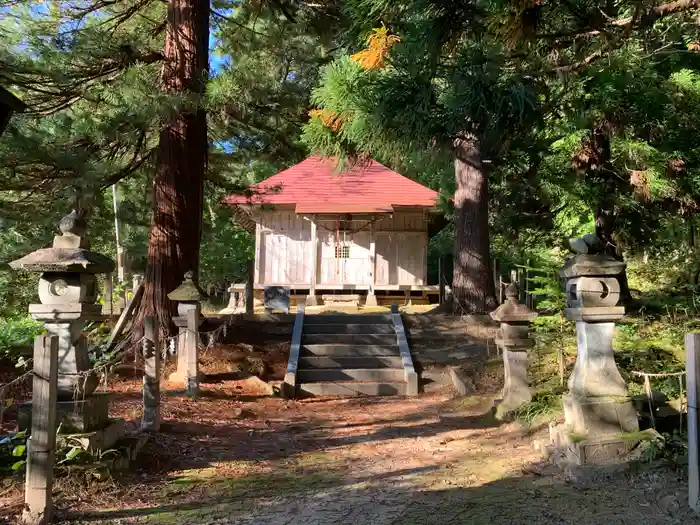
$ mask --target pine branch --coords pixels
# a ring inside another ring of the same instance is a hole
[[[632,16],[608,21],[608,27],[615,28],[623,27],[628,28],[628,32],[634,29],[641,29],[648,28],[661,18],[672,15],[700,8],[700,0],[677,0],[677,1],[657,6],[642,14],[642,5],[638,3],[635,12]],[[566,31],[558,33],[536,35],[536,39],[552,40],[550,39],[570,38],[574,39],[584,37],[599,36],[605,32],[604,28],[590,25],[588,18],[576,12],[575,16],[580,20],[585,21],[586,25],[578,30]],[[564,3],[568,8],[570,12],[575,13],[572,9],[571,2],[564,0]]]
[[[103,61],[87,65],[79,65],[72,71],[68,73],[68,79],[64,81],[47,76],[41,72],[27,68],[23,70],[8,65],[0,64],[5,71],[0,77],[3,82],[14,85],[30,93],[37,93],[41,95],[35,100],[27,100],[28,109],[26,113],[30,115],[48,115],[69,107],[84,96],[91,87],[99,83],[108,84],[115,81],[124,70],[138,63],[149,64],[157,63],[165,58],[161,53],[154,51],[140,54],[129,46],[125,45],[119,48],[119,53],[114,57],[105,57]]]

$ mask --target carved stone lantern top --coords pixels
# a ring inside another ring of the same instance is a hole
[[[108,257],[88,250],[89,244],[85,236],[87,225],[84,215],[74,211],[62,218],[59,224],[61,234],[54,237],[52,247],[39,249],[17,260],[11,262],[10,266],[16,270],[24,270],[36,272],[77,273],[99,274],[111,272],[115,266],[114,261]]]
[[[579,277],[611,277],[621,275],[625,270],[627,264],[608,255],[596,254],[597,255],[579,254],[567,260],[563,267],[559,271],[559,276],[569,279]]]
[[[196,309],[199,302],[208,296],[193,280],[194,274],[191,270],[185,273],[183,282],[174,290],[167,295],[169,299],[178,303],[177,307],[179,316],[181,316],[181,321],[184,322],[188,312],[193,309]],[[176,322],[177,325],[177,317]]]
[[[185,273],[183,282],[174,290],[168,294],[168,298],[173,301],[182,302],[197,302],[208,296],[201,290],[193,280],[194,274],[191,270]]]
[[[620,275],[625,271],[626,263],[617,260],[613,257],[604,253],[605,247],[602,241],[594,234],[588,234],[578,239],[569,239],[570,249],[575,255],[567,260],[564,265],[559,271],[559,276],[569,279],[580,277],[610,277]]]
[[[506,301],[494,311],[490,313],[491,318],[502,323],[528,323],[533,321],[539,315],[524,305],[518,302],[519,290],[517,284],[511,283],[505,288]]]
[[[620,283],[618,277],[624,273],[626,267],[625,263],[603,253],[604,249],[602,241],[592,233],[577,240],[570,240],[571,249],[578,254],[570,258],[559,271],[559,275],[566,279],[566,288],[567,308],[564,313],[568,319],[577,321],[596,322],[609,322],[620,319],[624,314],[624,308],[616,306],[620,298]]]

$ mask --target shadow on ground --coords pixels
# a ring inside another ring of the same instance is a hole
[[[155,507],[66,515],[62,518],[75,524],[128,522],[133,523],[182,525],[186,524],[271,525],[312,524],[395,525],[443,525],[447,524],[494,525],[526,524],[531,525],[575,524],[579,525],[624,524],[644,525],[697,524],[700,520],[689,510],[673,474],[666,469],[602,480],[591,490],[581,490],[563,480],[544,475],[515,475],[478,486],[449,486],[464,480],[451,480],[450,473],[437,464],[415,469],[400,469],[379,475],[370,474],[351,477],[343,470],[324,465],[306,469],[283,470],[237,479],[180,479],[171,483],[171,492],[162,494],[164,503],[180,497],[183,501],[163,504]]]

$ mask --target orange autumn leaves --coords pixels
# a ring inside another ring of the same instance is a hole
[[[367,39],[368,47],[360,52],[351,55],[351,60],[355,61],[363,68],[367,70],[379,69],[385,66],[389,50],[396,43],[400,41],[398,36],[390,34],[388,29],[382,24],[382,28],[375,28],[372,33]],[[323,109],[315,109],[310,111],[311,118],[317,118],[327,127],[336,133],[348,117]]]
[[[368,44],[367,48],[351,56],[351,59],[357,62],[365,69],[378,69],[384,66],[390,48],[396,43],[400,41],[398,36],[390,34],[388,29],[382,25],[382,27],[374,29],[372,34],[367,39]]]
[[[332,130],[332,131],[337,132],[340,128],[345,119],[344,115],[338,115],[334,112],[330,112],[324,109],[312,109],[309,113],[312,118],[318,118],[324,125]]]

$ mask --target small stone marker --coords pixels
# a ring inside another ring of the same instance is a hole
[[[529,385],[527,368],[528,360],[528,349],[535,343],[529,338],[530,330],[530,323],[539,315],[524,305],[519,303],[519,289],[516,283],[511,283],[505,288],[506,301],[489,315],[501,324],[501,338],[496,340],[502,354],[504,366],[504,385],[502,399],[497,407],[496,414],[497,418],[503,419],[523,405],[531,401],[532,397]]]
[[[35,338],[34,353],[34,364],[33,393],[34,409],[32,413],[32,431],[28,444],[25,490],[25,506],[21,521],[27,525],[46,525],[53,519],[54,509],[52,499],[53,475],[56,441],[56,406],[58,367],[58,336],[42,336]]]
[[[141,425],[141,430],[151,432],[157,432],[160,427],[160,390],[159,386],[160,374],[160,353],[158,343],[158,333],[154,317],[148,316],[144,320],[144,332],[143,349],[144,365],[143,388],[143,413]]]
[[[201,322],[200,309],[200,301],[206,294],[194,283],[192,271],[186,273],[182,284],[168,295],[169,299],[178,303],[178,316],[173,319],[174,323],[179,327],[177,366],[176,373],[169,379],[183,382],[188,394],[193,397],[197,395],[199,390],[199,373],[198,362],[199,334],[198,329]]]

